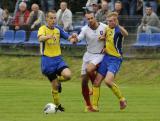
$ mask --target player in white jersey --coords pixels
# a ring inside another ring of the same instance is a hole
[[[85,112],[94,112],[98,111],[97,106],[98,105],[97,102],[92,102],[92,104],[91,105],[90,99],[88,83],[89,78],[90,79],[93,85],[93,81],[95,80],[95,72],[97,68],[97,66],[102,60],[104,55],[103,53],[104,45],[105,45],[104,41],[100,41],[99,38],[105,31],[105,29],[106,25],[102,23],[97,22],[93,12],[87,12],[85,15],[88,22],[88,25],[84,26],[81,31],[77,38],[78,41],[81,40],[85,39],[87,44],[87,50],[84,55],[83,58],[83,62],[81,71],[82,83],[82,94],[84,98],[86,105]]]

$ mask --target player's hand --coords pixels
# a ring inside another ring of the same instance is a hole
[[[77,33],[72,33],[71,37],[72,35],[72,37],[77,39],[78,35]]]
[[[46,40],[51,39],[53,39],[53,36],[51,35],[46,35]]]
[[[77,42],[77,40],[76,39],[72,37],[70,40],[70,41],[72,44],[76,44]]]
[[[105,41],[105,37],[106,36],[102,35],[97,38],[101,41]]]
[[[77,43],[78,39],[77,35],[78,37],[77,33],[73,33],[69,38],[70,42],[74,44]]]

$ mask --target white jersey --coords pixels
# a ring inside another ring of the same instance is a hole
[[[102,36],[105,31],[106,25],[102,23],[99,23],[99,25],[97,29],[95,30],[92,29],[87,25],[83,27],[78,37],[78,40],[82,40],[85,39],[87,43],[87,52],[95,54],[101,53],[104,47],[105,43],[104,41],[99,41],[98,38],[101,34]]]

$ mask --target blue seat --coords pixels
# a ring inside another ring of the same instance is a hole
[[[32,31],[30,34],[29,41],[25,42],[25,44],[32,45],[39,45],[38,36],[37,38],[38,31]]]
[[[2,41],[0,41],[0,43],[4,44],[8,44],[14,41],[14,31],[12,30],[8,30],[4,33],[4,37]]]
[[[66,40],[62,38],[60,38],[60,44],[63,45],[72,45],[72,43],[67,40]]]
[[[86,46],[87,44],[85,40],[82,40],[78,42],[77,45],[78,46]]]
[[[24,43],[26,39],[26,31],[22,30],[18,30],[17,32],[16,30],[15,37],[15,38],[13,42],[11,43],[19,44],[20,43]]]
[[[154,47],[159,46],[160,46],[160,33],[155,33],[151,34],[151,39],[149,45],[150,46],[154,46],[152,47],[156,46]]]
[[[32,31],[30,35],[29,41],[32,42],[38,42],[38,36],[37,38],[38,32],[39,31]]]
[[[144,45],[144,47],[149,45],[150,39],[150,34],[145,33],[141,33],[140,32],[139,37],[136,43],[132,45],[135,47],[143,47]]]

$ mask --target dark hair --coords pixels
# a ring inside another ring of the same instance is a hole
[[[114,3],[117,3],[122,4],[122,2],[118,0]]]
[[[148,2],[145,4],[145,7],[149,7],[152,8],[151,4]]]
[[[56,11],[54,10],[49,10],[46,14],[46,16],[47,18],[49,13],[56,14]]]

